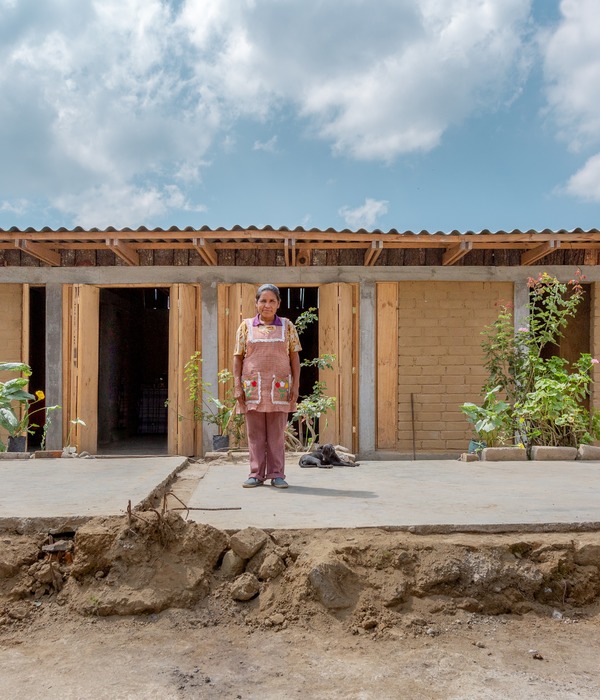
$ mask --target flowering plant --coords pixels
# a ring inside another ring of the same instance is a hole
[[[0,382],[0,427],[4,428],[10,437],[17,437],[27,433],[32,433],[34,428],[40,427],[31,421],[32,416],[38,413],[44,412],[45,422],[49,411],[56,409],[58,406],[47,407],[41,404],[45,398],[44,392],[39,390],[32,394],[26,390],[32,370],[30,366],[24,363],[0,363],[0,372],[7,371],[13,371],[26,375],[4,382]],[[5,448],[4,444],[0,439],[0,451]]]
[[[599,362],[586,352],[570,365],[566,360],[553,354],[553,349],[563,335],[570,318],[574,317],[584,293],[580,273],[566,284],[545,273],[529,280],[530,298],[527,308],[528,318],[525,324],[514,330],[513,311],[507,303],[501,306],[497,320],[483,330],[482,348],[485,359],[484,365],[488,373],[488,380],[483,388],[485,399],[481,407],[467,402],[460,407],[482,438],[487,423],[483,421],[476,422],[473,418],[486,409],[498,414],[497,408],[501,408],[503,438],[528,445],[574,446],[600,439],[600,416],[586,407],[591,388],[593,366]],[[499,403],[496,393],[501,393],[506,401]]]

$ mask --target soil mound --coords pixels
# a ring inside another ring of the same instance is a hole
[[[600,547],[596,533],[504,535],[420,535],[376,529],[280,531],[268,532],[252,527],[230,534],[210,526],[184,521],[177,513],[152,510],[109,519],[94,519],[77,529],[72,540],[5,532],[0,537],[0,623],[22,618],[33,602],[51,599],[83,615],[131,615],[157,613],[166,609],[202,606],[211,611],[211,619],[284,627],[296,623],[338,620],[349,628],[382,632],[412,618],[418,627],[420,603],[426,600],[430,609],[452,614],[459,610],[488,615],[535,611],[549,616],[592,605],[600,596]]]

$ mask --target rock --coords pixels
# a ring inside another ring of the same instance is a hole
[[[231,585],[230,590],[232,598],[239,601],[246,601],[251,599],[257,595],[260,589],[260,583],[255,575],[247,572],[237,578]]]
[[[100,569],[109,569],[112,563],[110,557],[110,550],[117,537],[120,526],[118,521],[96,521],[92,520],[79,528],[75,538],[76,556],[73,567],[72,574],[77,578]]]
[[[488,448],[484,448],[481,453],[481,461],[528,461],[527,452],[525,449],[518,447],[490,447]]]
[[[593,460],[600,461],[600,447],[591,445],[580,445],[578,449],[577,459],[582,460]]]
[[[29,606],[24,604],[20,604],[12,607],[8,609],[7,613],[9,618],[19,621],[24,619],[28,617],[30,610]]]
[[[264,531],[254,527],[248,527],[232,535],[230,539],[230,546],[233,551],[245,560],[249,560],[256,554],[269,538]]]
[[[235,578],[244,572],[245,566],[245,560],[232,550],[228,550],[224,556],[221,565],[221,573],[227,578]]]
[[[600,545],[586,545],[575,551],[574,561],[577,565],[584,566],[593,566],[600,567]]]
[[[477,462],[479,461],[479,457],[477,454],[473,453],[462,453],[460,456],[460,461],[465,462]]]
[[[336,561],[318,563],[310,572],[308,578],[319,599],[324,606],[334,610],[348,608],[352,606],[357,600],[360,586],[358,576],[342,562]]]
[[[42,546],[42,551],[48,553],[64,552],[68,551],[72,551],[73,547],[73,542],[63,540],[59,540],[54,543]]]
[[[281,625],[285,622],[285,618],[283,614],[279,613],[276,613],[272,615],[270,619],[273,625],[277,625],[277,626]]]
[[[62,582],[62,576],[56,565],[52,562],[45,562],[38,568],[40,569],[33,574],[34,579],[44,584],[52,584]]]
[[[286,568],[284,561],[275,553],[271,552],[265,559],[258,572],[258,578],[261,580],[268,580],[277,578]]]
[[[530,449],[530,458],[533,460],[556,461],[571,461],[576,459],[578,452],[576,447],[561,447],[535,446]]]

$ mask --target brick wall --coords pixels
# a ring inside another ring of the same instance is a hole
[[[398,321],[399,325],[399,384],[398,449],[402,452],[411,453],[413,448],[411,393],[413,397],[415,449],[417,454],[440,454],[466,451],[473,432],[459,406],[465,401],[479,401],[481,388],[486,378],[482,364],[481,333],[482,328],[497,318],[499,301],[513,303],[513,283],[465,282],[400,282],[399,287]]]

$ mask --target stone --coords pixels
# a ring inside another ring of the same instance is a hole
[[[571,461],[576,459],[578,452],[577,448],[573,447],[538,446],[533,446],[530,451],[530,457],[532,460],[555,461]]]
[[[52,553],[72,551],[73,547],[73,542],[63,540],[59,540],[54,543],[42,546],[42,551],[48,553]]]
[[[600,447],[591,445],[585,445],[581,444],[578,449],[577,459],[582,460],[595,460],[600,461]]]
[[[264,531],[254,527],[248,527],[232,535],[230,539],[230,546],[233,551],[245,560],[251,559],[261,548],[269,538]]]
[[[511,446],[505,447],[490,447],[484,448],[481,452],[481,461],[527,461],[527,451],[523,448]]]
[[[473,453],[462,453],[460,456],[460,461],[465,462],[477,462],[479,461],[479,457],[477,454]]]
[[[245,566],[245,560],[232,550],[228,550],[224,556],[221,565],[221,573],[227,578],[235,578],[244,572]]]
[[[259,592],[260,588],[260,584],[257,578],[252,574],[248,573],[244,573],[233,582],[230,589],[231,595],[234,600],[243,601],[247,601],[255,597]]]
[[[265,559],[260,568],[258,574],[258,578],[261,580],[268,580],[277,578],[286,568],[284,561],[275,552],[271,552]]]
[[[590,545],[585,545],[574,552],[574,561],[577,565],[584,566],[595,566],[600,568],[600,545],[596,545],[588,544]]]
[[[348,608],[355,604],[359,594],[358,578],[356,574],[343,563],[339,561],[325,561],[315,565],[308,575],[309,581],[322,604],[328,609],[337,610]]]

